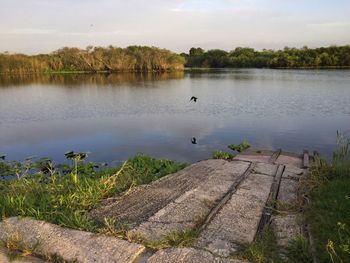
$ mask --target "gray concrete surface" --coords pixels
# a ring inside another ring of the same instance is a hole
[[[252,242],[256,233],[265,204],[268,198],[273,180],[274,177],[260,174],[250,174],[243,183],[239,186],[237,191],[232,196],[228,203],[221,209],[217,215],[207,227],[200,235],[198,240],[195,245],[208,250],[217,255],[227,257],[233,252],[235,252],[238,245]]]
[[[143,245],[134,244],[113,237],[98,235],[87,232],[80,231],[63,228],[59,226],[41,221],[26,218],[12,217],[0,222],[0,240],[4,241],[14,239],[21,240],[22,244],[27,247],[35,247],[39,254],[44,255],[57,255],[68,261],[72,261],[76,260],[80,263],[100,262],[109,263],[114,263],[119,262],[124,263],[133,262],[136,257],[145,249]]]

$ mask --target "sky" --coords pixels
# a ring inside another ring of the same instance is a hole
[[[350,0],[200,0],[84,0],[0,0],[0,52],[36,54],[41,53],[48,53],[65,46],[84,48],[89,45],[98,46],[106,46],[110,45],[124,47],[131,45],[146,45],[166,48],[176,52],[187,52],[192,47],[201,47],[206,50],[215,48],[231,50],[238,46],[258,48],[277,49],[287,46],[294,47],[301,47],[305,45],[313,47],[350,44]]]

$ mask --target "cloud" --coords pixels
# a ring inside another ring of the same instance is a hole
[[[350,22],[322,22],[318,23],[310,23],[305,26],[309,27],[313,27],[312,28],[316,27],[327,28],[339,28],[348,27],[350,26]]]
[[[15,29],[7,33],[10,33],[8,34],[26,35],[38,35],[53,34],[57,32],[58,31],[54,29],[50,29],[32,28],[17,28],[19,29]]]
[[[95,37],[102,36],[136,36],[143,35],[139,32],[133,31],[120,30],[117,30],[113,31],[103,31],[85,32],[67,32],[61,33],[62,35],[73,36]]]
[[[180,3],[176,5],[176,7],[170,9],[171,11],[176,12],[214,12],[239,11],[256,10],[257,6],[254,0],[239,0],[241,1],[233,0],[218,0],[214,1],[204,0],[198,1],[200,0],[187,0]]]

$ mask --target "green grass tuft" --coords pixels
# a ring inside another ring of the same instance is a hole
[[[0,217],[22,216],[26,216],[71,228],[90,231],[97,231],[96,226],[87,215],[87,212],[103,199],[125,191],[132,187],[143,184],[147,184],[164,176],[182,169],[186,165],[167,160],[157,160],[145,155],[137,155],[126,162],[120,167],[99,171],[92,170],[84,164],[80,163],[76,173],[74,167],[67,175],[61,175],[53,174],[49,176],[39,173],[24,177],[18,180],[0,180]]]
[[[173,247],[191,247],[196,239],[198,238],[199,232],[197,229],[190,229],[179,232],[173,232],[169,233],[162,239],[158,241],[155,241],[147,239],[140,235],[134,234],[133,234],[129,232],[127,238],[129,241],[134,242],[140,243],[149,248],[153,250],[158,250]]]
[[[242,260],[246,260],[253,263],[282,262],[278,255],[277,247],[276,238],[273,231],[270,227],[266,227],[263,231],[260,237],[255,241],[242,247],[241,249],[232,255],[233,258],[237,258]]]
[[[311,250],[308,240],[304,237],[300,235],[300,236],[296,237],[290,241],[288,246],[286,255],[289,263],[312,263],[313,261]]]
[[[229,160],[235,157],[235,155],[233,154],[227,153],[220,150],[215,150],[214,152],[213,150],[212,157],[214,159],[220,159]]]
[[[236,151],[240,153],[241,152],[251,147],[250,146],[250,145],[247,140],[244,140],[242,143],[238,144],[232,144],[228,146],[228,148],[234,151]]]

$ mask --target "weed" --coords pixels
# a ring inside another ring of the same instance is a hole
[[[5,239],[0,241],[1,246],[6,248],[10,250],[11,251],[17,252],[21,251],[21,252],[20,256],[24,256],[23,257],[32,255],[36,254],[38,249],[40,245],[38,241],[30,245],[25,244],[22,237],[17,233],[10,236],[7,236]],[[15,256],[19,253],[13,253],[14,257]]]
[[[237,258],[242,260],[246,260],[250,262],[256,263],[277,262],[282,262],[278,255],[277,247],[276,238],[273,231],[270,227],[265,227],[262,233],[257,240],[253,242],[242,247],[242,248],[232,255],[233,258]]]
[[[313,261],[309,243],[307,239],[301,235],[290,240],[287,248],[286,255],[288,259],[288,262],[293,263],[312,263]]]
[[[249,145],[248,141],[244,140],[242,143],[238,144],[232,144],[228,146],[228,148],[234,151],[236,151],[240,153],[241,152],[249,148],[250,148],[250,143]]]
[[[212,158],[215,159],[220,159],[229,160],[235,157],[235,155],[221,151],[222,150],[214,150],[212,154]]]
[[[150,240],[139,234],[132,232],[129,231],[127,235],[129,241],[134,242],[140,243],[149,248],[153,250],[166,249],[164,248],[175,247],[188,247],[192,245],[194,241],[198,238],[199,232],[198,230],[194,229],[187,229],[189,230],[184,230],[180,232],[171,232],[167,234],[164,238],[158,241]]]
[[[56,254],[52,254],[54,255],[46,255],[42,258],[44,258],[46,262],[47,261],[51,263],[76,263],[79,261],[75,260],[71,260],[69,261],[65,260],[60,256]]]
[[[185,230],[179,233],[169,233],[166,237],[166,242],[167,242],[169,246],[174,247],[172,246],[179,247],[188,247],[192,245],[194,241],[198,238],[199,232],[194,229],[188,229],[190,230]]]
[[[328,240],[326,248],[329,256],[332,262],[344,262],[343,259],[348,258],[350,259],[350,233],[347,225],[343,223],[339,222],[338,223],[338,242],[333,242],[332,240]]]
[[[99,233],[106,235],[111,235],[120,238],[127,239],[127,236],[128,232],[131,228],[130,224],[126,223],[121,223],[111,218],[104,218],[104,226],[99,229]]]

